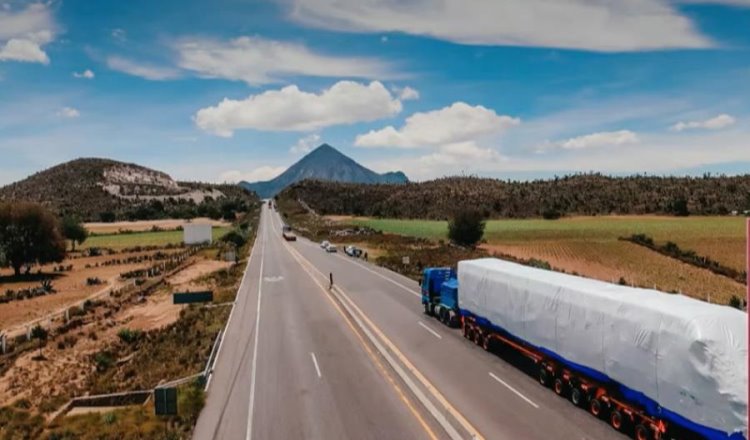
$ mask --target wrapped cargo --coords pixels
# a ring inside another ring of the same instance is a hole
[[[680,295],[665,294],[657,291],[616,285],[594,280],[520,265],[496,259],[481,259],[458,262],[459,306],[462,314],[473,316],[485,325],[523,341],[572,369],[615,387],[630,401],[642,405],[647,412],[679,424],[711,438],[747,437],[748,342],[746,313],[729,307],[709,304]]]

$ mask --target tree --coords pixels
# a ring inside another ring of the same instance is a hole
[[[238,248],[242,247],[247,241],[244,235],[240,232],[236,230],[232,230],[223,236],[221,240],[225,242],[234,244]]]
[[[75,251],[76,244],[81,244],[85,242],[88,236],[88,232],[80,221],[72,217],[67,217],[63,219],[62,226],[62,232],[65,238],[71,241],[72,247],[72,251]]]
[[[60,262],[65,258],[66,246],[57,218],[50,212],[39,205],[30,203],[11,203],[0,205],[0,253],[4,255],[5,264],[12,267],[16,276],[21,275],[21,269],[24,265],[43,264],[54,262]]]
[[[31,335],[31,339],[39,339],[39,358],[42,358],[42,351],[43,343],[46,342],[48,335],[48,331],[42,327],[38,324],[32,328]]]
[[[449,229],[448,236],[454,243],[465,246],[475,246],[482,238],[486,224],[484,217],[479,210],[472,209],[458,211],[450,221],[448,227]]]

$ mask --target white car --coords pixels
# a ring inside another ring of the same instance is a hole
[[[330,244],[330,242],[326,248],[326,252],[332,253],[336,253],[337,252],[337,248],[334,244]]]
[[[320,243],[321,248],[326,249],[330,244],[330,242],[326,240],[325,240]]]

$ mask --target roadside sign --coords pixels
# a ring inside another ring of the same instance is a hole
[[[155,415],[177,415],[177,389],[173,387],[166,388],[158,388],[154,389]]]
[[[409,256],[406,256],[402,257],[402,264],[405,265],[409,265],[410,263],[410,258]]]
[[[200,291],[198,292],[182,292],[173,294],[173,304],[185,304],[205,302],[213,302],[213,291]]]

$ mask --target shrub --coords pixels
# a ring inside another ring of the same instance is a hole
[[[741,299],[737,296],[733,294],[729,301],[729,306],[730,306],[737,309],[742,309],[742,303]]]
[[[137,341],[142,336],[142,332],[139,330],[133,330],[126,328],[122,328],[118,333],[118,337],[124,342],[131,344]]]
[[[484,233],[486,223],[484,217],[480,211],[472,209],[467,210],[458,211],[450,221],[448,227],[449,231],[447,236],[455,243],[464,246],[475,246],[481,240]]]
[[[105,371],[114,365],[115,361],[112,355],[107,351],[102,351],[97,353],[94,357],[94,362],[96,366],[97,371],[101,372]]]

